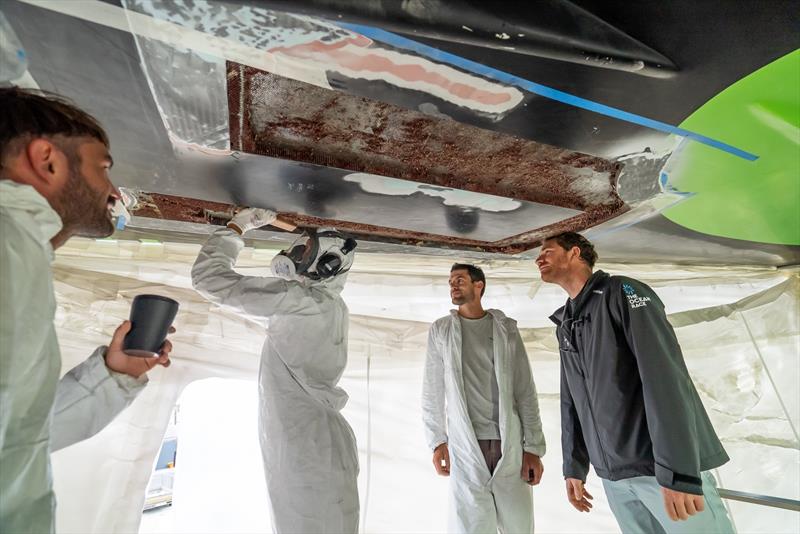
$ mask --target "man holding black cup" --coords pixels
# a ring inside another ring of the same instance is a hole
[[[132,327],[126,320],[116,330],[108,346],[99,347],[87,360],[70,371],[59,381],[61,359],[53,320],[56,308],[50,265],[54,250],[74,235],[103,238],[113,233],[111,210],[121,197],[107,175],[112,165],[107,134],[94,118],[58,96],[13,88],[0,88],[0,272],[0,488],[0,532],[53,532],[55,504],[48,453],[97,434],[138,395],[147,382],[146,372],[156,365],[169,366],[170,341],[165,342],[156,358],[130,357],[122,351],[123,340]]]

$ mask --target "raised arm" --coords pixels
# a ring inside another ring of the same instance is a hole
[[[238,233],[228,228],[221,228],[214,232],[202,248],[192,268],[192,283],[194,288],[210,301],[256,317],[268,317],[276,313],[289,313],[303,309],[307,310],[315,305],[310,290],[295,281],[290,281],[275,277],[254,277],[244,276],[234,271],[233,267],[244,245],[244,241]]]
[[[104,428],[139,395],[147,383],[147,372],[157,365],[166,367],[170,365],[171,342],[166,339],[157,358],[144,358],[129,356],[123,352],[123,341],[131,326],[130,321],[124,321],[116,330],[109,345],[98,347],[90,357],[63,376],[57,387],[50,426],[52,450],[57,450],[91,437]]]

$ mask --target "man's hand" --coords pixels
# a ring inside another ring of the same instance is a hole
[[[227,225],[230,228],[237,232],[241,235],[250,230],[262,227],[271,223],[276,219],[277,215],[274,211],[265,209],[253,208],[245,208],[236,214]]]
[[[585,490],[583,481],[573,478],[566,478],[566,489],[569,502],[580,512],[589,512],[593,505],[588,501],[594,498]]]
[[[105,357],[106,366],[111,370],[117,372],[127,374],[137,379],[158,364],[167,367],[170,365],[169,355],[172,349],[172,343],[167,339],[162,346],[158,357],[149,358],[130,356],[124,353],[122,349],[125,336],[130,330],[133,324],[130,321],[126,320],[117,328],[108,347]],[[174,333],[176,328],[170,327],[169,332]]]
[[[661,487],[666,512],[673,521],[684,520],[688,519],[689,517],[698,513],[704,511],[704,496],[676,491],[668,488]]]
[[[543,464],[540,457],[528,452],[523,452],[521,475],[522,479],[526,481],[530,485],[538,485],[541,481],[544,469]]]
[[[433,456],[433,463],[437,473],[442,476],[449,476],[450,472],[450,461],[447,443],[442,443],[434,449]]]

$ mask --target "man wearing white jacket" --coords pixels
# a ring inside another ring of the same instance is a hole
[[[434,467],[440,475],[451,476],[450,493],[449,531],[461,533],[533,533],[533,506],[530,486],[540,483],[543,471],[541,459],[545,452],[545,441],[542,431],[535,386],[524,346],[515,322],[498,310],[483,310],[481,303],[486,284],[483,272],[473,265],[455,264],[450,271],[450,299],[459,307],[447,316],[435,321],[430,329],[423,387],[423,418],[429,447],[433,452]]]
[[[52,487],[49,453],[96,434],[133,400],[147,383],[146,371],[156,364],[168,365],[171,345],[167,340],[158,359],[131,357],[122,352],[122,342],[131,324],[126,320],[115,332],[109,346],[98,347],[91,356],[60,379],[61,359],[53,320],[56,309],[50,266],[54,250],[73,235],[104,237],[113,233],[110,210],[120,197],[107,176],[111,163],[107,136],[95,119],[60,98],[14,88],[0,88],[0,213],[0,533],[43,533],[54,532],[55,499]]]
[[[274,531],[278,533],[309,533],[354,534],[358,531],[359,506],[357,486],[358,460],[354,432],[340,412],[348,400],[346,392],[337,385],[344,371],[347,360],[348,309],[340,295],[354,256],[355,241],[332,230],[319,230],[303,236],[272,259],[272,277],[243,276],[232,269],[245,243],[240,234],[275,221],[275,212],[261,209],[245,209],[224,228],[217,230],[202,248],[192,270],[193,285],[205,298],[245,315],[269,320],[267,336],[262,350],[259,374],[259,432]]]

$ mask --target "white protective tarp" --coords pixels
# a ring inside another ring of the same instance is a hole
[[[56,322],[64,360],[62,373],[86,357],[94,347],[107,341],[116,326],[127,316],[132,298],[139,293],[158,293],[180,301],[172,367],[153,371],[149,387],[121,417],[94,438],[54,454],[54,473],[58,505],[58,531],[64,533],[138,532],[146,486],[174,405],[187,385],[208,378],[235,379],[216,384],[216,389],[188,389],[182,405],[174,499],[170,528],[172,532],[264,532],[269,522],[255,432],[256,375],[265,326],[213,306],[191,289],[189,271],[200,245],[75,239],[58,251],[54,268],[55,288],[59,305]],[[800,452],[798,448],[800,328],[798,310],[799,277],[794,271],[767,269],[600,265],[606,271],[633,276],[653,286],[666,304],[697,387],[732,461],[714,473],[725,488],[796,499],[800,498]],[[435,476],[420,420],[420,393],[428,325],[450,309],[447,284],[450,265],[459,258],[360,253],[343,294],[351,313],[348,368],[341,383],[351,396],[344,412],[357,435],[361,466],[362,532],[445,532],[447,479]],[[587,489],[595,496],[595,510],[581,515],[566,502],[561,474],[557,348],[547,316],[566,299],[560,288],[541,284],[532,261],[481,262],[489,280],[484,305],[500,309],[519,320],[538,390],[544,430],[549,444],[543,483],[533,491],[537,532],[617,532],[597,477],[591,474]],[[728,501],[738,532],[797,532],[800,514]],[[245,248],[236,267],[244,274],[267,274],[272,250]],[[209,405],[209,394],[224,397]]]

